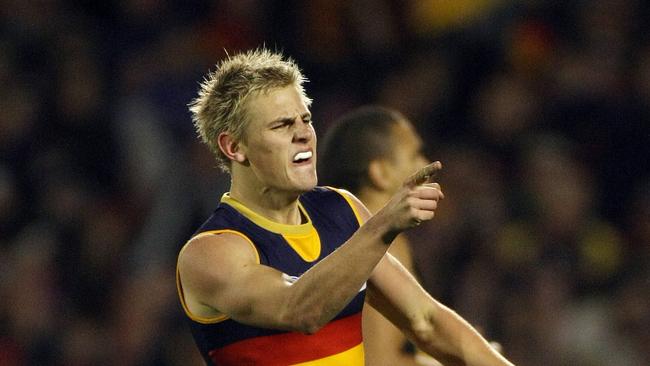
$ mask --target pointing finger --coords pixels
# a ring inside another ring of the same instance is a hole
[[[435,177],[442,168],[442,164],[438,161],[436,161],[422,168],[407,179],[404,184],[410,187],[414,187],[430,181],[431,178]]]

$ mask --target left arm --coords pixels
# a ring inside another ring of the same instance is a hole
[[[420,286],[412,275],[390,254],[386,254],[377,266],[368,282],[367,301],[371,305],[402,330],[419,348],[447,365],[470,365],[474,366],[513,365],[490,346],[488,342],[468,323],[456,313],[434,299]]]

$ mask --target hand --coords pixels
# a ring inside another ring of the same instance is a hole
[[[405,181],[402,187],[384,207],[377,214],[388,218],[390,227],[387,239],[391,240],[400,232],[418,225],[424,221],[431,220],[434,216],[439,201],[444,198],[440,185],[431,181],[443,167],[439,160],[420,169]]]

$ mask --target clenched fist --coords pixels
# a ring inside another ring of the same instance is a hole
[[[389,221],[389,232],[384,241],[390,242],[396,235],[405,230],[418,225],[424,221],[431,220],[434,216],[439,201],[445,197],[439,184],[431,181],[443,167],[439,160],[420,169],[405,181],[402,187],[391,199],[375,216],[381,216]]]

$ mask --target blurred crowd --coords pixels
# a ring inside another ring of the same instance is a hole
[[[559,1],[457,0],[316,0],[312,1],[248,0],[206,1],[123,0],[119,1],[4,0],[0,12],[0,365],[201,365],[179,307],[175,285],[175,260],[178,249],[214,207],[230,182],[195,135],[187,108],[204,74],[227,54],[264,45],[293,57],[306,73],[317,131],[321,136],[335,117],[361,104],[375,103],[397,108],[412,120],[424,137],[430,157],[445,163],[440,181],[447,196],[434,221],[409,233],[420,278],[429,291],[503,346],[508,357],[519,365],[650,365],[650,35],[650,5],[640,0]]]

